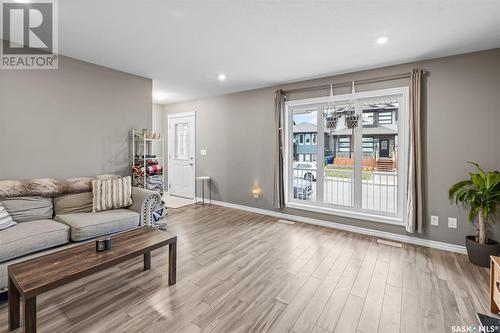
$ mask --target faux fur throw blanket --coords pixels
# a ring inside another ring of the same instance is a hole
[[[92,181],[95,179],[101,179],[118,178],[121,176],[111,175],[101,175],[94,177],[90,177],[74,178],[62,180],[58,180],[50,178],[27,180],[0,180],[0,198],[27,196],[36,196],[51,197],[64,194],[87,192],[92,191]]]

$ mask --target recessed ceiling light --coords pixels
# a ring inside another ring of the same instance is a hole
[[[218,80],[221,81],[225,81],[226,79],[226,75],[222,73],[218,75]]]
[[[166,93],[160,92],[154,92],[153,95],[154,100],[157,101],[162,101],[166,99],[168,97]]]
[[[377,37],[376,42],[377,44],[382,45],[387,43],[389,39],[387,36],[382,36],[378,38]]]

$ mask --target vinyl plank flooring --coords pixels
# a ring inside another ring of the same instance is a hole
[[[324,329],[318,326],[315,326],[313,329],[312,333],[327,333],[331,331],[329,331]]]
[[[189,323],[189,324],[182,328],[179,332],[180,333],[197,333],[201,332],[201,329],[197,326],[191,323]]]
[[[299,317],[297,321],[294,325],[291,331],[293,332],[302,333],[310,332],[314,327],[326,304],[337,284],[339,279],[339,275],[333,274],[326,277],[321,283],[313,296]]]
[[[269,332],[286,332],[290,331],[305,307],[308,303],[315,293],[321,282],[322,281],[314,277],[310,277],[301,289],[294,298],[291,303],[287,305],[287,306],[273,326],[272,325]]]
[[[374,243],[369,247],[368,252],[366,256],[363,261],[360,271],[354,282],[354,285],[352,289],[351,294],[355,295],[363,299],[366,297],[375,266],[377,259],[379,246]]]
[[[422,332],[422,312],[419,298],[419,294],[426,291],[420,289],[417,278],[416,255],[415,256],[416,248],[414,247],[408,247],[404,257],[403,280],[402,288],[401,323],[401,333],[417,333]]]
[[[454,325],[456,326],[463,325],[467,325],[463,320],[460,314],[459,306],[455,295],[446,280],[438,279],[438,283],[437,286],[439,290],[440,298],[440,302],[443,309],[446,308],[446,311],[443,311],[443,315],[444,327],[447,329]]]
[[[464,255],[404,244],[401,248],[378,244],[375,238],[333,229],[299,223],[291,224],[279,223],[277,218],[216,206],[190,206],[169,210],[168,230],[178,235],[178,275],[176,286],[168,287],[167,278],[168,251],[160,249],[152,252],[152,269],[143,273],[141,258],[136,258],[42,295],[38,300],[38,332],[145,332],[152,333],[173,332],[190,333],[213,332],[284,332],[319,333],[344,332],[371,333],[400,332],[404,333],[449,332],[451,325],[471,325],[477,323],[475,312],[488,313],[488,270],[471,265]],[[6,333],[8,316],[6,303],[0,303],[0,333]]]
[[[348,298],[355,279],[359,271],[363,261],[355,260],[350,262],[341,275],[339,281],[336,286],[322,312],[316,324],[318,326],[330,331],[334,330],[346,302]],[[332,274],[339,274],[339,271],[332,271]]]
[[[388,283],[386,286],[380,318],[378,332],[400,332],[401,308],[402,288],[395,287]]]
[[[437,282],[436,276],[432,268],[428,249],[422,248],[418,248],[416,252],[417,275],[418,281],[419,291],[423,290],[427,291],[425,293],[419,292],[419,296],[422,313],[422,327],[425,332],[441,332],[445,330],[444,317],[441,303],[437,301],[441,297]]]
[[[367,333],[371,333],[379,324],[385,292],[385,288],[386,284],[389,265],[388,261],[377,261],[373,273],[369,288],[367,293],[357,329],[360,331]]]
[[[358,324],[362,309],[363,309],[364,299],[355,295],[351,294],[348,298],[345,304],[334,331],[336,333],[355,332]]]

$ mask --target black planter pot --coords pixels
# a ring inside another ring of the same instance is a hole
[[[488,268],[490,265],[490,255],[498,256],[500,252],[500,244],[493,240],[488,239],[487,244],[481,244],[475,241],[475,236],[466,236],[465,243],[468,255],[469,261],[475,265]]]

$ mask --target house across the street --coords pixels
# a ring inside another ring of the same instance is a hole
[[[392,171],[396,166],[398,144],[397,140],[398,102],[383,102],[385,103],[367,104],[363,105],[362,120],[362,134],[363,168],[384,171]],[[351,146],[352,130],[345,126],[345,111],[338,110],[340,116],[336,129],[331,132],[324,125],[324,148],[325,164],[332,164],[340,166],[350,166],[354,165]],[[293,153],[294,161],[305,162],[317,162],[318,144],[318,132],[317,125],[311,122],[302,122],[293,125]]]

